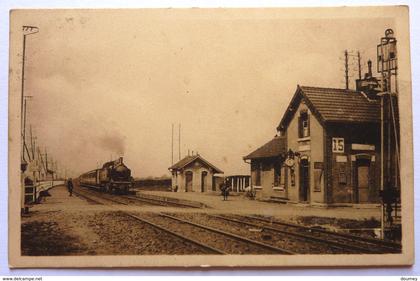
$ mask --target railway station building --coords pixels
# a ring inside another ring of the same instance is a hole
[[[223,174],[223,171],[218,168],[203,158],[201,155],[197,154],[198,155],[189,155],[182,159],[178,162],[168,168],[172,175],[172,190],[178,192],[205,192],[209,191],[216,190],[216,174]]]
[[[381,135],[380,128],[381,116],[380,101],[375,95],[367,94],[362,91],[328,88],[297,86],[296,91],[277,128],[277,136],[244,158],[251,167],[251,182],[261,197],[270,198],[276,201],[330,206],[337,205],[368,204],[376,204],[380,202],[379,191],[381,173],[380,166]]]

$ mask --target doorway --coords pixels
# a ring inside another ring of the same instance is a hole
[[[201,174],[201,192],[205,192],[206,190],[206,185],[207,173],[208,175],[207,171],[203,171]]]
[[[366,159],[358,159],[356,162],[356,183],[357,199],[358,203],[365,203],[369,202],[369,178],[370,160]]]
[[[191,171],[187,171],[186,173],[185,171],[185,192],[191,192],[192,190],[193,174]]]
[[[309,186],[310,182],[309,177],[309,163],[308,159],[301,159],[300,163],[299,176],[300,187],[299,190],[299,201],[302,202],[308,202],[309,200]]]

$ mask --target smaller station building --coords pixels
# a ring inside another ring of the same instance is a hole
[[[283,164],[286,157],[287,147],[287,140],[285,137],[275,136],[274,138],[253,152],[243,158],[244,160],[251,164],[251,176],[252,186],[257,190],[263,190],[265,195],[269,196],[273,195],[287,198],[285,181],[287,172]]]
[[[204,159],[201,155],[197,154],[198,155],[187,156],[168,168],[172,175],[172,190],[176,192],[205,192],[209,191],[216,190],[216,179],[215,174],[223,174],[223,171],[218,168]]]

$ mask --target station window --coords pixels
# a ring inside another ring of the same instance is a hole
[[[285,185],[285,168],[280,164],[276,164],[274,167],[274,176],[273,187],[284,187]]]
[[[300,112],[300,115],[298,119],[299,130],[298,135],[299,133],[299,138],[309,137],[310,136],[310,132],[309,115],[307,111],[308,110],[304,110]]]
[[[279,164],[275,164],[274,167],[274,181],[273,183],[274,187],[278,187],[280,184],[281,172],[281,168]]]
[[[255,185],[257,186],[261,186],[261,169],[258,169],[254,172],[256,173],[255,176]]]
[[[323,170],[321,169],[314,169],[313,174],[314,172],[314,191],[316,192],[320,192],[321,190],[321,185]]]
[[[252,161],[251,164],[251,171],[253,175],[253,185],[257,186],[261,186],[261,163],[259,162]]]

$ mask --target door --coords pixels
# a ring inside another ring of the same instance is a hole
[[[357,175],[356,180],[357,178],[357,184],[358,202],[361,203],[365,203],[369,202],[369,171],[370,165],[369,160],[358,160],[357,163],[357,170],[356,168]]]
[[[185,192],[191,192],[192,190],[193,174],[191,171],[187,171],[185,174]]]
[[[203,171],[201,175],[201,192],[205,192],[206,190],[206,184],[207,172],[205,171]]]
[[[299,199],[299,201],[304,202],[308,202],[309,200],[309,182],[310,184],[309,177],[309,163],[307,159],[301,159],[300,166],[299,181],[300,179]]]

